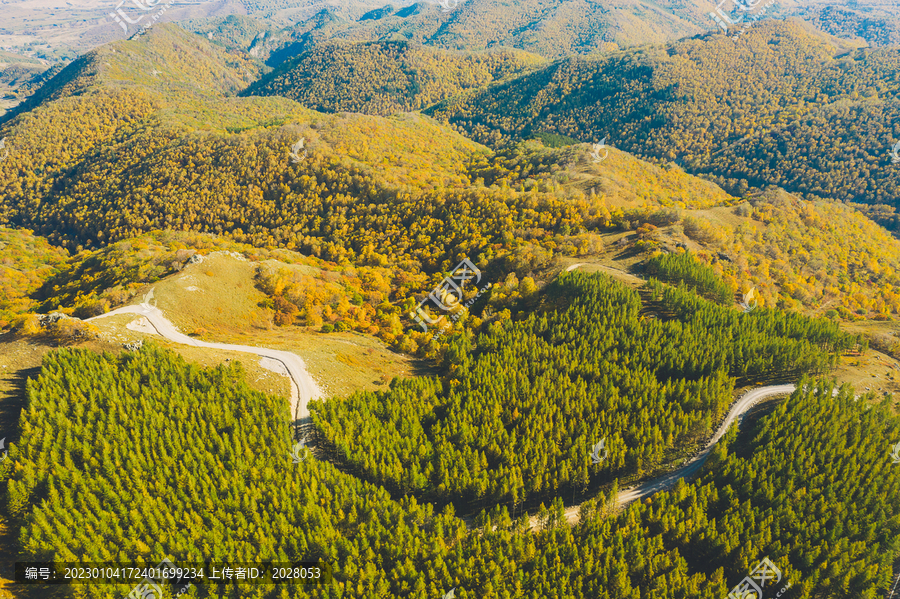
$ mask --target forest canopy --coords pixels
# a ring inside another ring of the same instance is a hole
[[[529,533],[526,515],[513,519],[506,508],[486,509],[470,528],[448,507],[440,511],[410,495],[395,502],[384,489],[362,482],[307,452],[299,465],[291,462],[287,403],[248,389],[239,365],[200,369],[166,351],[147,346],[118,356],[79,350],[59,350],[46,355],[39,377],[30,384],[17,439],[8,444],[10,458],[0,463],[0,480],[7,482],[2,511],[18,532],[25,559],[144,562],[170,558],[175,564],[207,560],[323,560],[335,566],[335,585],[304,586],[303,596],[326,598],[372,596],[435,597],[454,587],[459,598],[515,595],[532,599],[563,593],[576,599],[615,599],[644,597],[722,599],[764,556],[773,561],[793,587],[788,599],[843,593],[872,598],[886,592],[899,539],[900,475],[887,454],[888,443],[900,437],[900,420],[886,407],[855,400],[852,388],[845,387],[833,398],[831,386],[801,380],[798,391],[760,422],[741,443],[730,433],[708,462],[700,479],[614,513],[602,495],[582,506],[579,526],[563,526],[561,498],[538,510],[539,526]],[[278,590],[261,586],[226,589],[196,586],[196,597],[284,597]],[[105,597],[112,586],[79,587],[87,597]]]
[[[764,21],[743,33],[737,43],[724,34],[693,37],[657,47],[643,47],[600,56],[563,58],[535,72],[442,102],[424,112],[493,147],[543,132],[561,134],[592,144],[606,138],[608,145],[663,163],[675,162],[694,174],[705,173],[736,195],[743,195],[749,188],[776,185],[794,192],[868,204],[896,204],[900,191],[900,169],[891,163],[890,150],[900,139],[900,56],[894,48],[852,49],[794,22]]]
[[[605,276],[563,272],[541,295],[542,310],[530,312],[524,319],[495,322],[480,334],[465,333],[452,337],[444,355],[442,377],[395,381],[387,392],[367,392],[311,403],[317,429],[338,459],[367,479],[400,493],[414,493],[463,505],[507,503],[512,511],[521,503],[557,493],[582,492],[604,480],[641,478],[686,455],[711,433],[730,405],[736,377],[743,381],[828,370],[843,351],[855,346],[856,340],[830,321],[770,310],[747,314],[711,303],[686,290],[651,282],[648,293],[663,318],[646,318],[639,293]],[[592,446],[604,438],[610,459],[598,467],[589,458]]]

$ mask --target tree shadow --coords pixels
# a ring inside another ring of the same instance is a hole
[[[7,387],[0,390],[0,439],[5,439],[5,447],[3,451],[7,451],[10,444],[18,441],[19,435],[18,425],[21,414],[27,403],[27,384],[29,379],[37,377],[40,373],[40,366],[17,370],[12,376]],[[20,559],[21,547],[18,540],[22,522],[10,518],[6,512],[7,497],[5,481],[0,483],[0,500],[3,504],[0,511],[5,521],[0,528],[0,576],[8,581],[15,580],[15,562]],[[47,588],[40,590],[34,587],[20,587],[15,596],[23,598],[58,596]]]
[[[17,440],[18,424],[21,413],[27,402],[27,383],[30,378],[36,378],[40,373],[41,367],[34,367],[17,371],[12,377],[10,388],[0,390],[0,438],[6,438],[6,445]]]

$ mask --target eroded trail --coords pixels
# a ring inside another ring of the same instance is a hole
[[[308,404],[310,400],[322,397],[322,391],[307,371],[303,359],[291,352],[260,347],[206,342],[192,338],[180,332],[163,314],[158,308],[148,303],[152,295],[152,289],[143,303],[136,306],[126,306],[87,320],[94,320],[118,314],[131,313],[143,316],[159,335],[170,341],[185,345],[254,354],[263,358],[262,366],[280,373],[286,372],[291,381],[291,409],[292,419],[302,425],[310,422]],[[266,359],[278,362],[277,365],[266,364]]]

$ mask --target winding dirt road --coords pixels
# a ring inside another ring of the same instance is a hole
[[[791,394],[796,388],[794,384],[761,387],[750,391],[743,395],[732,407],[722,424],[703,450],[686,464],[674,471],[643,483],[620,491],[618,498],[618,505],[623,506],[662,490],[673,488],[679,479],[694,475],[701,467],[715,446],[734,422],[756,404],[772,396]],[[566,521],[573,523],[577,521],[580,505],[576,505],[565,510]],[[532,519],[532,525],[536,525],[536,520]]]
[[[322,391],[306,370],[305,364],[299,356],[290,352],[258,347],[206,342],[194,339],[180,332],[162,313],[157,307],[149,304],[152,294],[152,290],[140,305],[123,307],[87,320],[93,320],[119,314],[132,313],[145,317],[159,335],[173,342],[191,346],[249,353],[257,355],[264,359],[274,360],[284,366],[292,382],[291,409],[294,419],[302,424],[309,422],[308,401],[322,396]],[[734,422],[756,404],[772,396],[791,394],[796,388],[794,384],[761,387],[747,392],[734,404],[715,434],[701,452],[677,470],[621,491],[618,497],[618,505],[623,506],[662,490],[672,488],[679,479],[692,476],[700,469],[715,446]],[[580,504],[566,509],[565,515],[568,522],[577,521]],[[532,525],[536,525],[536,518],[532,518]]]
[[[303,360],[295,354],[290,352],[259,347],[205,342],[190,337],[180,332],[163,314],[157,307],[149,304],[153,294],[153,289],[140,305],[126,306],[89,319],[94,320],[118,314],[133,313],[145,317],[159,335],[173,342],[191,346],[248,353],[279,362],[285,369],[291,381],[291,413],[294,421],[304,425],[310,421],[308,406],[310,400],[322,397],[322,391],[307,371]],[[277,372],[282,369],[268,368]],[[261,364],[267,368],[264,360]]]

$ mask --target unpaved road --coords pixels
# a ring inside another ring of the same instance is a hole
[[[292,352],[249,346],[206,342],[191,338],[177,330],[158,308],[148,303],[152,295],[152,289],[143,303],[136,306],[126,306],[87,320],[93,320],[117,314],[131,313],[143,316],[162,337],[174,342],[192,346],[249,353],[280,362],[286,369],[292,382],[291,409],[294,419],[304,423],[309,421],[308,401],[322,396],[321,390],[306,370],[304,361]],[[691,476],[699,470],[714,447],[735,421],[757,403],[772,396],[791,394],[796,388],[794,384],[761,387],[745,393],[733,406],[715,434],[700,453],[679,469],[636,486],[625,489],[618,494],[618,505],[623,506],[665,489],[673,487],[679,479]],[[580,505],[566,509],[565,514],[567,521],[576,522]],[[532,526],[537,524],[536,517],[532,517]]]
[[[264,359],[276,360],[285,367],[291,381],[291,409],[292,419],[303,424],[309,422],[308,402],[323,395],[321,390],[307,371],[303,360],[295,354],[290,352],[259,347],[205,342],[190,337],[180,332],[163,314],[157,307],[149,304],[153,291],[151,291],[140,305],[123,307],[87,320],[93,320],[118,314],[131,313],[145,317],[159,335],[173,342],[191,346],[255,354]],[[261,364],[265,367],[265,361]]]
[[[704,450],[683,466],[674,471],[638,485],[620,491],[618,498],[618,505],[623,506],[662,490],[672,488],[680,478],[691,476],[699,470],[716,444],[727,431],[731,424],[756,404],[763,400],[773,396],[791,394],[796,388],[794,384],[759,387],[743,395],[732,407],[727,416]],[[565,515],[568,522],[573,523],[577,521],[580,505],[576,505],[565,510]],[[536,518],[531,518],[531,526],[537,526]]]
[[[619,504],[624,505],[652,494],[660,490],[673,487],[680,478],[691,476],[697,472],[703,464],[714,447],[730,427],[732,423],[757,403],[771,396],[791,394],[796,388],[793,384],[762,387],[749,391],[735,403],[724,421],[707,445],[705,449],[686,464],[674,472],[625,490],[619,494]]]

